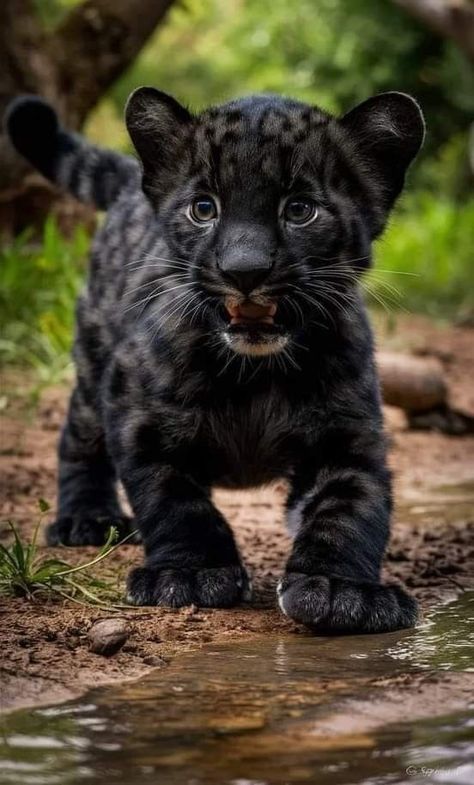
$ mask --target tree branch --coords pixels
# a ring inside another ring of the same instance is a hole
[[[425,24],[435,32],[442,36],[453,40],[469,59],[474,61],[474,4],[469,0],[393,0],[394,3]]]
[[[80,127],[89,112],[118,76],[130,65],[172,4],[174,0],[87,0],[73,9],[51,37],[51,45],[57,68],[57,95],[64,96],[63,117],[73,127]]]

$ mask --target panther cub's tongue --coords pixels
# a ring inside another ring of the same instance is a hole
[[[277,308],[276,304],[262,305],[249,302],[236,305],[226,305],[227,310],[231,318],[230,325],[244,324],[274,324],[273,318],[276,312]]]

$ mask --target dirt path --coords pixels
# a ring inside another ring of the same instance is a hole
[[[116,656],[106,659],[88,650],[87,631],[94,620],[110,614],[92,607],[85,608],[62,602],[14,599],[0,599],[0,689],[2,709],[59,701],[79,694],[91,686],[133,679],[165,664],[179,652],[208,641],[221,641],[273,631],[291,634],[299,630],[275,608],[275,586],[290,546],[282,521],[283,485],[256,492],[215,494],[217,502],[232,525],[253,577],[254,597],[249,606],[230,610],[204,610],[189,608],[177,611],[159,608],[127,613],[131,630],[128,642]],[[449,437],[434,433],[407,432],[400,411],[387,411],[387,422],[392,438],[391,461],[396,477],[397,510],[390,549],[386,560],[385,577],[400,580],[419,598],[424,609],[474,584],[474,481],[474,439]],[[2,493],[0,519],[13,519],[25,535],[31,530],[36,518],[37,501],[41,496],[54,504],[55,492],[56,442],[66,403],[67,390],[54,388],[44,395],[34,422],[15,413],[15,401],[7,402],[2,424],[0,462]],[[472,329],[437,327],[420,318],[403,319],[390,334],[379,325],[379,341],[390,348],[437,354],[445,364],[455,404],[474,414]],[[131,565],[140,562],[140,548],[125,545],[105,562],[102,575],[122,582]],[[67,560],[78,561],[96,551],[85,548],[68,551]],[[3,527],[0,538],[7,539],[7,529]]]

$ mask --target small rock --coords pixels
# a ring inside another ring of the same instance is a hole
[[[159,656],[155,655],[148,655],[142,658],[143,663],[150,666],[155,667],[160,667],[166,664],[165,660]]]
[[[136,653],[139,649],[139,648],[138,644],[134,643],[128,643],[123,647],[123,651],[127,653]]]
[[[400,549],[396,550],[393,550],[388,553],[387,557],[389,561],[400,562],[405,562],[409,560],[409,559],[405,551]]]
[[[88,633],[89,647],[92,652],[105,656],[111,656],[119,651],[128,639],[129,629],[126,621],[122,619],[109,618],[100,620],[93,624]]]
[[[23,648],[27,648],[33,646],[33,640],[30,638],[26,637],[22,637],[18,639],[18,644]]]
[[[426,542],[432,542],[440,539],[441,535],[436,532],[426,531],[423,536],[423,540]]]
[[[66,641],[66,647],[70,650],[74,650],[78,648],[80,642],[78,636],[68,636],[67,640]]]

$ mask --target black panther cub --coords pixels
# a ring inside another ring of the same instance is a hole
[[[371,241],[380,234],[403,184],[406,170],[423,142],[424,124],[420,108],[410,96],[395,92],[374,96],[339,119],[304,103],[271,95],[248,97],[193,115],[170,96],[151,88],[141,88],[131,96],[126,111],[127,126],[141,161],[96,148],[60,127],[53,109],[35,97],[17,98],[7,115],[7,128],[15,148],[47,177],[108,212],[94,242],[89,280],[78,306],[75,351],[77,378],[60,444],[59,513],[48,532],[49,544],[80,545],[101,543],[111,522],[119,525],[122,535],[138,526],[145,547],[145,564],[129,575],[128,596],[132,603],[226,607],[249,597],[249,582],[230,528],[211,500],[212,487],[242,488],[285,478],[289,487],[287,514],[295,542],[278,590],[280,607],[289,617],[324,633],[379,632],[413,625],[417,605],[400,587],[380,585],[380,567],[389,532],[391,491],[371,333],[357,280],[370,263]],[[135,516],[133,524],[121,512],[116,491],[117,480],[122,481]]]

